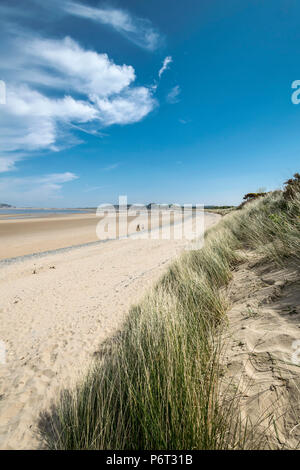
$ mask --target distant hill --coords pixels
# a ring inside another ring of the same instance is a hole
[[[10,204],[0,203],[0,208],[11,208],[14,206],[8,205]]]
[[[204,205],[204,209],[229,209],[234,207],[236,206],[224,206],[208,205]]]

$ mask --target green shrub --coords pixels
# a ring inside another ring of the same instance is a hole
[[[292,178],[288,180],[284,183],[285,186],[283,194],[285,199],[288,200],[293,200],[296,196],[300,194],[300,175],[299,173],[295,173],[293,178]]]

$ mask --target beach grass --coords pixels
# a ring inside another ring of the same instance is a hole
[[[201,250],[187,251],[175,262],[139,305],[132,307],[122,331],[102,348],[88,375],[72,391],[64,391],[50,413],[45,413],[41,420],[48,425],[43,427],[43,438],[49,449],[126,449],[130,450],[149,449],[234,449],[259,448],[259,442],[255,441],[253,429],[249,429],[239,416],[238,397],[222,387],[222,371],[220,358],[222,354],[222,333],[226,325],[226,312],[229,307],[225,288],[232,278],[232,271],[243,259],[245,250],[256,250],[267,259],[280,263],[287,257],[300,258],[300,197],[298,193],[292,200],[286,200],[280,190],[246,204],[242,209],[232,211],[222,219],[219,224],[206,232],[204,246]]]

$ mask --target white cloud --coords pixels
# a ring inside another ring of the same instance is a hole
[[[168,56],[164,59],[163,64],[158,73],[159,78],[161,78],[161,77],[164,72],[164,71],[168,69],[168,65],[173,61],[171,56]]]
[[[138,87],[136,88],[128,89],[121,95],[110,99],[94,96],[95,105],[99,111],[100,116],[100,120],[108,125],[117,124],[130,124],[141,120],[154,108],[155,103],[149,89],[142,87]]]
[[[56,151],[74,144],[81,142],[71,134],[70,129],[74,128],[84,133],[99,135],[99,130],[113,124],[128,124],[140,121],[157,105],[150,88],[134,86],[135,72],[132,66],[115,64],[107,55],[84,49],[75,41],[70,38],[55,40],[36,38],[23,38],[23,41],[17,40],[17,52],[8,62],[2,61],[9,72],[15,69],[19,72],[11,75],[6,87],[7,91],[6,104],[1,106],[0,121],[0,172],[13,170],[15,163],[36,151],[49,150]],[[43,89],[54,88],[50,96],[36,89],[38,84]],[[53,96],[53,92],[62,95],[67,89],[68,94],[58,98]],[[27,70],[34,70],[31,76]],[[13,61],[17,62],[13,68]]]
[[[168,103],[173,104],[179,102],[179,95],[181,92],[181,90],[179,86],[177,85],[173,87],[167,95],[166,99]]]
[[[163,41],[162,37],[154,28],[149,20],[138,18],[121,9],[111,8],[95,8],[71,1],[67,1],[59,4],[62,9],[69,14],[83,18],[89,19],[96,22],[110,26],[123,35],[129,40],[140,47],[150,50],[154,50],[158,48]]]
[[[50,174],[39,177],[38,177],[37,181],[40,183],[45,184],[59,184],[69,182],[74,180],[78,178],[78,176],[71,172],[67,172],[63,173],[58,173]]]
[[[0,157],[0,173],[2,172],[6,172],[11,171],[15,169],[15,164],[17,160],[15,156],[11,157],[7,156],[8,157]]]
[[[95,51],[85,50],[73,39],[67,37],[62,40],[38,39],[34,39],[21,46],[27,60],[31,58],[34,64],[52,68],[55,73],[55,77],[52,76],[52,85],[60,87],[64,86],[85,94],[95,93],[101,96],[108,96],[114,93],[118,93],[126,87],[130,85],[135,79],[135,73],[132,66],[124,65],[116,65],[113,61],[108,58],[107,54],[99,54]],[[49,79],[47,85],[51,86]]]
[[[49,205],[49,201],[62,197],[61,191],[64,183],[70,182],[78,178],[78,176],[70,172],[65,172],[34,177],[14,178],[13,177],[1,178],[0,183],[0,191],[5,199],[16,205],[36,205],[36,201],[39,201],[39,205]]]
[[[98,112],[91,103],[75,100],[70,95],[60,99],[51,99],[34,90],[26,86],[20,86],[18,87],[7,87],[7,96],[6,105],[1,107],[0,122],[0,172],[13,170],[15,163],[33,151],[49,149],[55,151],[59,149],[57,143],[59,139],[67,138],[63,145],[71,145],[74,141],[63,128],[63,124],[65,120],[70,121],[74,120],[80,123],[86,123],[98,118]]]

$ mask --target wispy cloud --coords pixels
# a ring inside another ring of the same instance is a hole
[[[173,61],[171,56],[167,56],[164,60],[162,65],[158,72],[158,80],[156,79],[154,79],[154,83],[150,86],[154,93],[157,89],[159,85],[159,83],[161,79],[162,74],[169,68],[169,64]]]
[[[103,168],[104,171],[111,171],[119,167],[120,164],[119,163],[116,163],[109,165]]]
[[[166,99],[168,103],[173,104],[179,102],[179,96],[181,92],[179,85],[177,85],[173,87],[167,95]]]
[[[6,200],[9,200],[12,204],[19,205],[35,205],[38,200],[40,205],[44,204],[49,205],[49,200],[54,199],[54,200],[62,197],[61,191],[64,184],[76,180],[78,176],[70,172],[63,173],[59,173],[43,175],[42,176],[18,178],[13,177],[1,178],[0,183],[0,192],[5,195]]]
[[[164,59],[163,64],[158,73],[159,78],[161,78],[162,74],[170,67],[168,67],[171,62],[173,61],[171,56],[168,56]]]
[[[103,138],[109,135],[110,134],[104,133],[94,129],[90,130],[81,127],[72,123],[68,122],[65,121],[65,124],[86,134],[98,137]]]
[[[91,192],[104,189],[108,187],[106,186],[93,186],[86,188],[82,191],[85,192]]]
[[[104,8],[97,8],[70,1],[66,1],[64,2],[59,2],[59,7],[69,14],[94,21],[103,24],[108,25],[124,36],[129,40],[138,46],[151,51],[155,50],[162,44],[163,40],[161,34],[157,31],[149,20],[137,17],[124,10],[110,7]]]

